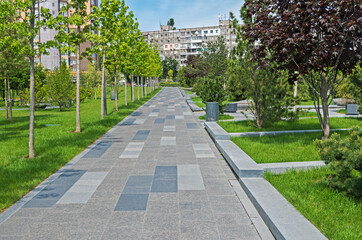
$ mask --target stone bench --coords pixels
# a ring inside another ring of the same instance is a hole
[[[227,104],[224,110],[224,112],[236,113],[237,111],[237,103],[230,103],[228,104]]]

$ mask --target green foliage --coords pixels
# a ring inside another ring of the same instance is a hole
[[[170,80],[171,79],[172,81],[173,77],[173,71],[171,68],[168,72],[168,76]]]
[[[252,57],[256,47],[254,42],[245,39],[244,33],[237,21],[232,15],[233,21],[233,25],[237,32],[237,40],[238,44],[233,53],[232,60],[229,64],[229,70],[228,89],[233,88],[237,85],[238,91],[234,90],[234,97],[238,95],[242,95],[247,99],[249,99],[249,109],[256,119],[250,122],[259,128],[263,128],[264,126],[280,120],[282,117],[295,118],[297,117],[292,112],[288,112],[288,107],[298,103],[297,99],[294,99],[293,94],[293,85],[288,83],[289,75],[288,71],[284,70],[278,70],[280,66],[273,62],[266,56],[262,59],[268,63],[260,67],[258,64]]]
[[[328,175],[326,179],[327,183],[332,187],[344,193],[358,198],[362,198],[362,129],[358,126],[352,128],[349,137],[342,139],[338,134],[334,134],[327,140],[315,140],[315,145],[322,160],[326,162],[333,173]]]
[[[173,77],[176,77],[177,75],[177,69],[178,63],[175,59],[167,58],[166,59],[162,61],[163,74],[162,76],[165,80],[168,76],[169,70],[172,70],[173,72]]]
[[[226,47],[225,42],[223,37],[219,37],[216,42],[208,42],[204,47],[202,54],[203,59],[207,69],[208,69],[207,73],[206,73],[208,78],[224,81],[225,74],[227,70],[227,66],[228,50]]]
[[[174,25],[175,23],[173,18],[170,18],[167,23],[167,25],[174,27]]]
[[[343,81],[340,86],[337,90],[337,96],[339,97],[346,98],[350,100],[350,102],[354,102],[360,104],[362,103],[362,73],[361,68],[358,63],[356,67],[349,76],[345,79]]]
[[[45,85],[48,70],[43,67],[42,65],[39,65],[35,67],[34,77],[35,85],[35,92],[34,90],[35,96],[35,104],[39,104],[43,102],[46,100],[47,94],[47,89]],[[26,86],[28,87],[19,92],[24,102],[29,104],[30,100],[30,97],[29,86]]]
[[[227,96],[226,92],[223,87],[222,83],[219,81],[214,80],[207,78],[203,78],[205,79],[199,79],[198,81],[197,94],[202,98],[203,102],[217,102],[219,103],[219,107],[220,113],[223,113],[223,101],[225,101]]]
[[[45,87],[46,88],[48,97],[49,97],[52,104],[59,106],[61,112],[66,106],[67,102],[71,99],[72,95],[73,85],[72,81],[73,77],[71,74],[71,71],[69,67],[64,63],[62,63],[60,67],[55,69],[54,72],[47,77],[47,83]]]
[[[177,82],[161,82],[160,85],[162,87],[178,87],[181,85]]]

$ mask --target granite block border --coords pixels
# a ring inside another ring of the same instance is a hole
[[[233,137],[253,137],[268,136],[272,136],[284,134],[306,133],[318,132],[322,132],[322,130],[318,129],[315,129],[311,130],[295,130],[277,131],[258,132],[246,132],[234,133],[230,133],[230,136]],[[341,129],[331,129],[331,131],[346,131],[351,129],[345,128]]]
[[[32,199],[41,191],[47,186],[53,182],[63,173],[76,163],[84,156],[100,143],[103,139],[107,139],[111,133],[121,126],[125,122],[130,119],[130,114],[108,131],[102,136],[90,145],[61,168],[47,178],[32,190],[7,209],[0,214],[0,225],[4,222],[14,214],[28,202]],[[134,111],[135,113],[142,108],[144,104]],[[162,91],[161,89],[154,97],[158,95]],[[151,99],[144,103],[147,104]]]
[[[323,166],[324,162],[292,163],[270,164],[258,164],[230,140],[230,135],[215,122],[205,122],[204,125],[215,144],[237,176],[240,184],[266,224],[276,239],[289,239],[293,240],[316,239],[327,239],[323,234],[285,199],[267,180],[262,177],[265,170],[283,172],[291,168],[298,169],[303,169],[313,167]]]
[[[200,111],[204,111],[204,110],[196,105],[191,99],[184,91],[184,90],[179,87],[178,88],[181,94],[184,98],[190,109],[194,112]]]

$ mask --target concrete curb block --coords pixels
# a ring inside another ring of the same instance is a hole
[[[265,170],[261,167],[251,158],[234,143],[229,140],[217,140],[216,145],[232,168],[239,178],[258,177],[262,177]]]
[[[198,111],[203,111],[203,109],[199,107],[190,99],[186,99],[186,101],[190,108],[193,112]]]
[[[308,162],[295,162],[277,163],[273,163],[257,164],[260,166],[266,171],[267,171],[278,174],[281,173],[283,173],[287,171],[292,169],[299,170],[304,170],[312,168],[325,167],[326,165],[324,161],[310,161]]]
[[[213,141],[220,140],[230,140],[230,134],[227,132],[215,122],[204,122],[204,125],[206,129],[210,135],[212,137]]]
[[[247,132],[235,133],[231,133],[229,134],[233,137],[252,137],[265,136],[269,136],[285,134],[304,133],[318,132],[322,132],[322,130],[316,129],[312,130],[295,130],[279,131],[275,131],[257,132]],[[345,128],[341,129],[331,129],[331,131],[346,131],[351,129]]]
[[[87,147],[87,148],[77,155],[60,169],[51,175],[42,182],[32,190],[3,212],[0,215],[0,224],[1,224],[14,214],[37,194],[56,179],[65,171],[80,160],[80,159],[95,147],[98,143],[102,142],[102,138],[107,138],[113,131],[121,126],[124,122],[128,120],[129,117],[132,113],[126,117],[112,128],[103,135],[93,143]],[[135,112],[144,106],[143,105],[134,111]],[[159,91],[155,96],[159,94]]]
[[[215,122],[205,122],[204,124],[206,129],[209,133],[217,147],[238,177],[241,185],[251,201],[259,213],[265,223],[273,234],[276,239],[300,240],[309,239],[327,239],[324,235],[297,210],[266,180],[262,177],[265,170],[274,171],[285,171],[291,168],[297,169],[323,166],[324,162],[302,163],[298,162],[269,164],[258,164],[230,140],[216,140],[220,136],[215,129],[225,131],[220,135],[226,138],[229,134]]]
[[[277,240],[282,239],[300,240],[311,239],[315,240],[320,239],[327,239],[319,230],[302,215],[266,180],[263,178],[240,178],[239,182],[240,182],[244,190],[253,203],[266,224]]]

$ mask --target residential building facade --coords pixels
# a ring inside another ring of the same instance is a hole
[[[236,35],[232,32],[232,28],[230,27],[231,21],[229,20],[223,20],[219,19],[219,25],[217,26],[200,27],[175,29],[171,26],[165,25],[161,25],[159,31],[154,31],[142,32],[146,42],[153,45],[157,44],[161,59],[170,58],[174,59],[179,62],[179,66],[185,65],[185,62],[190,55],[197,55],[202,53],[203,46],[207,43],[216,41],[220,37],[224,37],[225,44],[229,50],[236,46]]]
[[[47,55],[42,55],[38,56],[35,60],[37,63],[41,63],[45,68],[52,70],[55,68],[59,67],[62,61],[66,62],[66,64],[70,66],[73,72],[77,71],[76,70],[76,57],[74,53],[66,52],[62,52],[56,48],[51,48],[47,50],[49,54]],[[38,1],[36,8],[36,13],[40,12],[41,7],[47,8],[53,16],[57,16],[60,10],[63,6],[67,5],[67,0],[47,0],[45,1]],[[49,40],[53,40],[55,35],[57,34],[57,30],[44,28],[39,31],[39,35],[37,35],[35,40],[39,42],[45,42]],[[92,10],[92,6],[98,6],[98,0],[90,0],[86,3],[88,15]],[[87,71],[88,64],[89,62],[87,58],[82,58],[80,64],[80,71]],[[85,51],[87,48],[91,48],[91,44],[88,40],[87,42],[81,44],[81,53]],[[93,62],[98,62],[98,56],[94,53],[91,57]],[[70,10],[65,14],[69,17],[73,14],[74,10]],[[77,28],[74,26],[69,26],[67,31]],[[41,18],[39,14],[37,14],[39,21]]]

